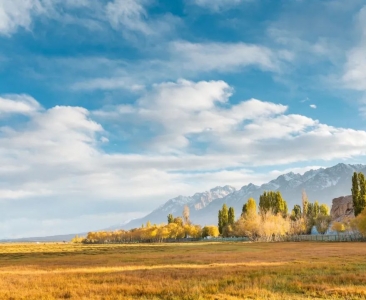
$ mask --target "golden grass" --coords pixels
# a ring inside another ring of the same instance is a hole
[[[366,245],[361,243],[193,243],[189,244],[124,245],[84,245],[62,244],[8,244],[0,245],[0,299],[173,299],[335,299],[366,299]]]

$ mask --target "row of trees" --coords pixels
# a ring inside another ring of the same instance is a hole
[[[176,223],[173,222],[168,224],[152,225],[148,223],[140,228],[136,228],[131,230],[105,231],[91,232],[84,238],[75,240],[75,242],[90,243],[118,243],[141,242],[161,242],[168,239],[181,239],[189,237],[190,238],[200,238],[208,236],[218,237],[219,233],[216,226],[208,226],[202,227],[198,225],[186,224],[184,226],[182,222]]]
[[[324,234],[327,230],[331,221],[329,213],[329,207],[324,204],[319,205],[317,201],[313,203],[308,201],[305,191],[303,193],[303,209],[300,205],[295,205],[290,215],[288,213],[288,207],[286,202],[279,191],[271,191],[263,193],[260,197],[258,210],[256,201],[251,197],[243,206],[241,217],[237,221],[223,222],[226,218],[227,207],[225,203],[219,213],[219,218],[218,222],[220,233],[224,236],[246,236],[253,240],[262,239],[266,240],[279,238],[281,236],[289,234],[309,234],[315,225],[319,233]]]

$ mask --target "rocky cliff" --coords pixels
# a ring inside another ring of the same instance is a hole
[[[347,218],[354,218],[354,215],[353,200],[352,196],[344,196],[346,197],[341,197],[333,199],[332,203],[331,214],[332,220],[338,222],[342,221]]]

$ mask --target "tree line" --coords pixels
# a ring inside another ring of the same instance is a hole
[[[152,225],[149,221],[138,228],[126,230],[89,232],[86,237],[74,237],[73,242],[92,243],[112,243],[135,242],[160,242],[170,239],[196,238],[215,237],[247,237],[252,240],[262,240],[266,241],[278,240],[285,235],[295,235],[310,234],[314,226],[320,234],[325,234],[332,223],[331,229],[338,233],[348,231],[359,232],[366,236],[366,181],[363,173],[354,173],[352,177],[352,193],[354,209],[356,218],[352,219],[347,219],[342,222],[332,222],[329,207],[325,204],[321,204],[317,201],[310,202],[304,189],[302,193],[302,205],[296,204],[289,214],[287,204],[279,191],[267,191],[260,195],[258,206],[255,199],[251,198],[243,205],[240,217],[236,221],[234,208],[224,204],[218,212],[218,224],[207,226],[194,225],[190,220],[189,206],[185,206],[181,217],[171,214],[167,215],[167,224]]]

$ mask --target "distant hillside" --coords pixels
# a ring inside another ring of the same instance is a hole
[[[185,205],[189,206],[191,215],[191,219],[194,223],[203,225],[208,224],[216,224],[218,211],[224,203],[235,208],[237,216],[239,216],[243,205],[249,197],[253,197],[258,201],[259,197],[264,191],[275,190],[279,190],[288,204],[290,211],[295,204],[300,204],[302,190],[305,189],[310,201],[318,200],[319,202],[328,204],[331,208],[331,201],[334,198],[351,194],[351,179],[353,172],[362,172],[366,173],[366,165],[349,165],[341,163],[329,168],[308,171],[302,175],[293,173],[288,173],[280,176],[274,180],[260,186],[252,184],[247,185],[238,190],[230,186],[221,187],[217,187],[203,193],[197,193],[190,197],[180,196],[170,200],[143,218],[133,220],[126,224],[121,226],[112,226],[111,229],[116,229],[121,228],[128,229],[140,226],[148,221],[152,223],[159,223],[166,222],[167,215],[171,213],[176,216],[180,216]]]
[[[12,239],[8,239],[0,240],[0,242],[4,243],[9,242],[17,242],[21,243],[26,242],[60,242],[67,241],[65,242],[71,241],[71,239],[75,237],[76,234],[66,234],[64,235],[49,236],[43,237],[32,237],[26,238]],[[87,234],[85,233],[82,233],[77,235],[81,236],[85,236]]]

